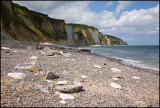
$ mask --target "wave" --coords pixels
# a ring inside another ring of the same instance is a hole
[[[149,66],[145,64],[143,64],[143,61],[138,61],[130,59],[127,59],[118,57],[114,57],[112,58],[121,59],[123,63],[130,64],[134,66],[138,66],[138,67],[150,69],[154,70],[159,71],[159,69],[151,66]]]
[[[93,53],[106,57],[118,59],[121,59],[123,63],[128,64],[139,67],[144,68],[150,69],[154,70],[159,71],[159,61],[156,60],[159,60],[159,50],[158,50],[159,48],[152,46],[147,47],[149,46],[113,46],[115,47],[107,46],[86,46],[88,47],[83,47],[83,48],[92,50],[91,51],[91,53]]]

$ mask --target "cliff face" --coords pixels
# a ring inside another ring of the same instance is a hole
[[[101,35],[103,34],[99,32],[97,28],[94,27],[81,24],[74,24],[70,23],[72,24],[67,24],[71,26],[75,29],[75,33],[77,34],[76,36],[76,40],[77,38],[78,35],[78,40],[82,40],[80,41],[75,41],[78,43],[76,44],[91,45],[126,45],[128,44],[121,39],[113,36],[107,35]],[[73,37],[76,35],[72,35]]]
[[[70,45],[68,44],[77,45],[116,45],[114,44],[120,45],[125,44],[122,39],[116,38],[112,38],[108,36],[110,35],[104,35],[104,36],[99,32],[97,28],[90,26],[79,24],[65,24],[65,21],[63,20],[49,18],[48,15],[36,12],[30,10],[25,7],[15,4],[10,1],[2,1],[1,4],[1,40],[15,40],[31,42],[40,42],[45,43],[43,42],[58,44],[63,44]]]
[[[113,36],[107,35],[103,35],[103,42],[102,40],[103,45],[126,45],[128,44],[121,39]]]
[[[69,43],[73,45],[77,43],[78,41],[78,37],[76,33],[75,32],[74,28],[72,26],[68,25],[66,25],[67,39],[67,43]]]
[[[103,45],[126,45],[128,44],[121,39],[113,36],[107,35],[103,35],[102,42]]]
[[[98,30],[98,29],[94,27],[81,24],[67,24],[71,26],[75,29],[75,33],[77,34],[79,42],[78,40],[77,43],[77,44],[90,45],[101,45],[102,41],[101,40],[102,35]]]
[[[13,3],[9,1],[2,1],[1,10],[2,14],[1,25],[2,30],[1,31],[1,39],[4,40],[17,40],[21,41],[38,42],[46,42],[59,43],[62,41],[67,39],[67,35],[65,27],[65,23],[64,20],[51,19],[46,15],[32,11],[31,11],[26,8]]]

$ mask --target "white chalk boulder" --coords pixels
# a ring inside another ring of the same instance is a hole
[[[120,80],[117,78],[111,78],[114,80]]]
[[[5,47],[1,47],[2,50],[9,50],[11,48]]]
[[[58,81],[57,84],[60,85],[65,85],[69,82],[65,81]]]
[[[93,65],[97,68],[101,68],[101,66],[99,65]]]
[[[26,75],[22,73],[8,73],[8,76],[13,78],[16,79],[25,79],[26,77]]]
[[[62,100],[58,102],[61,102],[59,103],[66,104],[66,101],[64,100]]]
[[[18,69],[30,69],[34,67],[30,66],[16,66],[13,68]]]
[[[60,98],[64,100],[67,99],[74,99],[74,97],[72,95],[68,94],[63,94],[63,93],[59,95]]]
[[[82,75],[81,78],[85,79],[89,76]]]
[[[120,72],[122,71],[116,68],[112,68],[110,69],[114,72]]]
[[[29,59],[38,59],[38,57],[37,56],[33,56]]]
[[[118,84],[112,82],[111,85],[111,87],[116,88],[122,89],[121,88],[123,87]]]
[[[140,77],[134,76],[131,77],[134,79],[140,79]]]

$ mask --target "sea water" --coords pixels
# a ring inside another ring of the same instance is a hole
[[[91,49],[91,52],[96,54],[108,57],[120,59],[122,60],[122,62],[129,64],[133,64],[131,65],[135,66],[151,69],[159,71],[159,45],[142,45],[144,46],[135,45],[133,46],[130,45],[126,46],[93,46],[79,47],[79,49],[83,48],[87,49]]]

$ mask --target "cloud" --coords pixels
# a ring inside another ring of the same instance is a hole
[[[119,14],[121,10],[123,10],[131,4],[131,1],[118,1],[119,4],[116,9],[115,13],[118,14]]]
[[[87,20],[89,23],[88,19],[92,17],[90,16],[93,16],[94,13],[91,11],[89,11],[88,4],[90,2],[84,2],[76,1],[78,2],[71,3],[67,3],[63,5],[58,7],[58,8],[50,10],[49,15],[50,17],[54,18],[65,19],[67,23],[76,23],[74,22],[79,23],[86,23]]]
[[[97,27],[103,34],[119,35],[130,34],[155,34],[159,32],[159,9],[159,5],[153,8],[136,10],[128,11],[126,11],[121,14],[119,19],[116,19],[116,17],[113,12],[105,11],[105,10],[99,13],[92,12],[88,7],[89,2],[74,2],[76,3],[67,4],[63,6],[51,11],[50,16],[54,18],[56,18],[65,19],[67,23],[78,23],[85,24]]]
[[[49,10],[52,10],[64,5],[68,3],[74,3],[74,1],[62,1],[64,2],[60,1],[13,1],[13,2],[21,5],[24,6],[28,7],[30,10],[34,10],[35,11],[44,13],[49,14],[47,13],[51,11]]]
[[[110,6],[114,3],[111,1],[109,2],[108,3],[107,1],[106,6]]]
[[[158,6],[152,8],[146,9],[134,10],[130,11],[126,11],[122,13],[119,19],[115,19],[115,16],[112,15],[112,19],[108,20],[106,16],[106,20],[107,21],[103,21],[104,23],[100,26],[99,27],[101,32],[105,33],[114,34],[146,34],[154,34],[159,33],[159,5],[156,5]],[[105,19],[105,18],[101,18],[101,20]],[[105,14],[104,12],[103,14]]]
[[[119,19],[116,19],[114,12],[107,11],[105,10],[98,13],[91,11],[89,7],[89,1],[70,1],[72,2],[67,1],[63,2],[57,1],[49,1],[43,2],[35,1],[29,2],[25,1],[22,5],[28,6],[29,9],[35,9],[35,11],[47,13],[50,17],[60,19],[64,19],[66,23],[77,23],[84,24],[98,28],[101,33],[105,34],[109,34],[115,36],[130,40],[129,39],[128,37],[134,38],[134,36],[135,35],[141,36],[142,35],[149,35],[151,36],[156,35],[158,38],[159,28],[159,4],[156,6],[152,8],[136,10],[136,9],[129,11],[123,11],[120,15]],[[130,2],[119,1],[120,5],[116,8],[120,7],[118,12],[120,12],[120,10],[125,9],[126,6],[129,6]],[[18,4],[21,1],[17,1]],[[137,37],[135,37],[135,38],[139,38]]]

